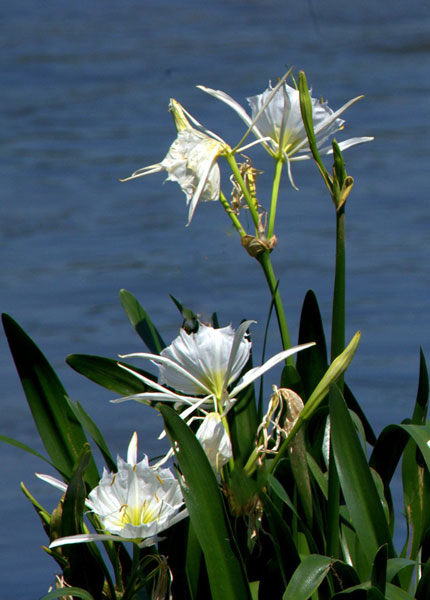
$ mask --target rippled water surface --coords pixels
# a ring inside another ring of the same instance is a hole
[[[63,363],[66,354],[81,352],[113,357],[142,348],[123,312],[117,296],[120,288],[127,288],[139,298],[168,341],[177,333],[178,315],[167,294],[173,294],[206,318],[216,309],[223,324],[237,325],[242,317],[257,319],[253,338],[258,348],[268,306],[268,295],[258,266],[243,252],[219,204],[200,205],[191,226],[185,229],[186,209],[181,190],[158,175],[124,185],[117,181],[139,167],[161,161],[176,133],[166,109],[170,97],[176,97],[200,121],[233,144],[243,135],[243,125],[232,110],[194,88],[197,83],[224,90],[240,101],[262,91],[291,65],[305,70],[316,96],[324,95],[335,109],[359,93],[367,96],[347,112],[345,136],[375,135],[375,142],[346,151],[347,166],[356,183],[347,208],[348,280],[348,335],[361,330],[363,339],[348,378],[376,430],[410,415],[416,388],[419,346],[430,351],[430,319],[428,311],[430,242],[429,177],[430,26],[428,5],[420,0],[377,2],[249,0],[193,1],[143,0],[80,2],[23,0],[0,8],[2,93],[0,97],[2,198],[0,204],[0,311],[11,314],[37,342],[58,373],[72,399],[79,399],[103,430],[114,453],[125,453],[131,431],[139,429],[142,450],[158,452],[159,418],[141,405],[110,405],[111,394],[75,374]],[[299,162],[293,170],[299,193],[285,181],[276,230],[280,242],[272,255],[294,339],[304,293],[312,286],[318,296],[324,318],[328,323],[332,282],[334,214],[313,165]],[[0,511],[0,596],[9,600],[36,599],[45,593],[55,574],[55,564],[39,547],[47,541],[33,510],[18,488],[21,480],[51,510],[59,497],[32,474],[49,468],[16,449],[2,445]],[[42,450],[4,339],[0,337],[0,366],[2,382],[0,432]],[[260,180],[260,198],[269,190],[272,165],[258,149],[251,155],[265,173]],[[280,349],[275,329],[271,341],[272,351]]]

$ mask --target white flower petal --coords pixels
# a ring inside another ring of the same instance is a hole
[[[241,324],[235,334],[224,379],[224,385],[226,389],[231,383],[237,379],[248,360],[250,355],[251,345],[250,341],[244,338],[247,330],[251,324],[256,322],[252,320],[247,320]]]
[[[222,466],[228,462],[232,457],[232,447],[230,439],[225,430],[220,416],[217,412],[212,412],[205,417],[197,432],[196,436],[204,449],[210,463],[216,472],[219,472]]]
[[[127,457],[127,461],[129,464],[136,465],[137,463],[137,457],[138,439],[137,432],[134,432],[134,433],[130,441],[128,448]]]
[[[236,387],[231,391],[230,396],[231,398],[235,396],[248,385],[265,373],[267,371],[293,354],[315,345],[315,343],[314,342],[296,346],[281,352],[273,356],[262,365],[247,371]]]

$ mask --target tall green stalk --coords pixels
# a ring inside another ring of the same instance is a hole
[[[335,273],[332,311],[331,349],[331,361],[345,349],[345,208],[343,204],[336,212],[336,242]],[[342,387],[341,382],[337,383]]]
[[[282,171],[284,161],[282,157],[278,157],[275,164],[275,171],[272,189],[272,193],[270,210],[269,215],[269,221],[267,231],[267,239],[271,240],[270,239],[273,235],[276,216],[277,202],[279,191],[280,182]]]
[[[283,306],[282,302],[270,257],[270,252],[267,249],[256,257],[262,268],[271,293],[273,298],[276,313],[282,342],[283,349],[285,350],[291,348],[291,342],[288,328]],[[286,364],[294,365],[294,358],[291,356],[286,359]]]

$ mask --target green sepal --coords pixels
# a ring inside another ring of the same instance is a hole
[[[138,334],[147,346],[151,353],[155,354],[159,354],[166,345],[147,313],[133,295],[125,289],[121,289],[119,294],[122,305],[131,323]]]

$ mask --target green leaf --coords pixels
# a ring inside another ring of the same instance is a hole
[[[201,570],[201,565],[203,557],[202,550],[194,531],[191,522],[189,523],[186,551],[185,569],[190,595],[190,600],[197,600],[198,596],[199,582]]]
[[[427,600],[430,596],[430,558],[425,564],[422,570],[421,576],[418,583],[415,596],[416,600]]]
[[[22,482],[21,484],[21,488],[24,494],[27,498],[32,504],[41,521],[46,534],[49,536],[49,533],[51,517],[50,513],[40,505],[40,504],[32,495]]]
[[[101,432],[97,426],[78,401],[76,401],[76,404],[69,400],[69,405],[76,417],[84,428],[94,441],[102,454],[109,470],[116,471],[117,467],[115,462],[110,453],[109,449]]]
[[[185,479],[183,487],[184,498],[190,517],[191,522],[204,554],[213,600],[246,600],[251,598],[249,586],[233,536],[226,523],[223,502],[214,472],[202,447],[191,430],[175,411],[167,406],[158,406],[164,421],[166,431],[174,449],[180,469]]]
[[[390,557],[394,556],[394,551],[388,525],[372,475],[347,407],[339,389],[333,384],[330,389],[329,401],[331,426],[331,440],[341,487],[349,513],[350,517],[363,551],[367,557],[369,568],[379,547],[386,543],[388,544],[388,553]]]
[[[344,383],[344,398],[349,409],[356,413],[362,424],[364,429],[367,442],[373,446],[376,442],[376,437],[370,424],[367,418],[360,405],[356,399],[352,392],[346,383]]]
[[[261,496],[264,508],[264,513],[267,520],[269,530],[268,533],[274,547],[278,566],[285,586],[292,576],[294,571],[301,561],[289,527],[282,515],[268,495],[263,493]]]
[[[371,579],[372,586],[378,589],[384,598],[387,577],[387,563],[388,557],[387,548],[387,544],[383,544],[378,550],[375,556],[372,568]]]
[[[69,587],[61,589],[53,590],[41,598],[41,600],[54,600],[58,598],[71,597],[78,598],[82,600],[94,600],[93,596],[88,592],[80,588],[74,587]]]
[[[131,293],[124,289],[120,290],[120,300],[125,311],[131,323],[138,334],[147,346],[151,353],[155,354],[159,354],[166,345],[146,312],[137,300]]]
[[[83,533],[83,516],[87,491],[84,480],[85,472],[91,464],[92,457],[89,445],[85,444],[72,474],[63,500],[60,504],[61,508],[60,520],[53,524],[56,539],[58,534],[62,537]],[[99,598],[104,582],[104,572],[100,567],[103,563],[100,553],[95,544],[72,544],[61,547],[61,553],[68,561],[68,567],[64,571],[66,580],[72,585],[86,589]]]
[[[245,465],[247,460],[254,449],[257,430],[259,424],[257,416],[257,411],[255,398],[254,385],[249,385],[239,393],[236,401],[230,410],[228,415],[228,419],[235,463],[241,466]]]
[[[370,587],[367,592],[366,599],[369,600],[386,600],[386,598],[377,587]]]
[[[415,600],[416,596],[413,596],[404,590],[390,583],[387,583],[385,595],[386,600]],[[429,596],[426,596],[425,600],[427,600]],[[424,600],[423,598],[419,600]]]
[[[295,571],[283,595],[282,600],[308,600],[317,589],[329,572],[332,561],[330,557],[312,554],[304,559]]]
[[[295,516],[299,519],[299,515],[294,505],[281,483],[271,474],[269,474],[267,480],[267,481],[270,486],[270,488],[274,494],[281,499],[282,502],[285,503]]]
[[[122,368],[121,365],[131,368],[132,370],[154,380],[154,375],[127,363],[103,357],[83,354],[72,354],[67,357],[66,362],[77,372],[103,387],[116,393],[122,396],[126,396],[147,391],[148,387],[141,381],[131,373]]]
[[[23,330],[10,316],[2,314],[3,324],[10,348],[27,400],[42,441],[54,466],[67,480],[72,472],[74,464],[87,440],[80,424],[68,405],[66,392],[52,368],[40,350]],[[86,474],[87,481],[93,486],[98,483],[99,477],[94,461],[91,462]]]
[[[392,558],[387,560],[387,572],[386,581],[391,582],[394,577],[404,569],[414,567],[416,566],[416,562],[412,560],[404,558]]]
[[[13,439],[3,435],[0,435],[0,441],[2,441],[27,452],[43,460],[49,464],[49,465],[53,466],[53,464],[45,457],[41,454],[25,444]]]
[[[397,425],[389,425],[382,430],[376,442],[368,464],[379,473],[386,487],[389,485],[399,461],[408,441],[408,435],[406,431],[400,430]]]
[[[425,424],[428,409],[429,395],[429,380],[427,367],[422,347],[420,350],[420,362],[419,381],[416,402],[412,419],[412,423],[420,425]]]
[[[303,304],[300,321],[300,325],[298,343],[302,344],[315,341],[316,345],[310,348],[305,354],[298,353],[296,365],[304,386],[305,396],[308,398],[324,375],[328,368],[326,344],[320,311],[315,293],[310,289],[306,295]]]

